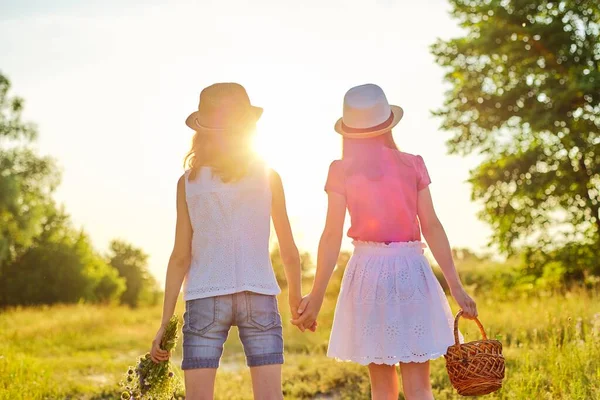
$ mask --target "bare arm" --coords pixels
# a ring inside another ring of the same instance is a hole
[[[428,187],[418,192],[418,215],[423,235],[441,269],[450,289],[452,295],[460,306],[465,312],[465,317],[477,317],[477,310],[475,302],[471,299],[465,291],[458,274],[453,261],[451,249],[446,233],[434,209],[433,201]]]
[[[296,245],[293,236],[287,212],[285,197],[282,181],[278,173],[272,170],[270,176],[270,183],[272,195],[272,202],[271,211],[273,223],[278,240],[285,274],[288,285],[288,294],[290,306],[294,319],[297,312],[297,308],[301,300],[301,265],[299,253]]]
[[[174,246],[169,261],[167,268],[163,309],[161,325],[153,342],[151,356],[155,362],[168,359],[168,353],[160,350],[159,345],[166,326],[173,315],[184,278],[190,266],[191,254],[192,229],[189,217],[185,193],[185,175],[178,180],[177,191],[177,214],[175,240]]]
[[[346,207],[346,199],[343,195],[333,192],[328,192],[328,208],[325,227],[320,240],[317,259],[317,269],[312,289],[310,294],[304,298],[298,311],[302,316],[298,319],[292,322],[297,325],[302,324],[305,326],[310,326],[315,322],[321,307],[329,281],[338,259],[343,233],[343,229]]]
[[[320,239],[317,260],[317,268],[312,290],[311,294],[323,298],[324,296],[333,271],[336,265],[340,250],[343,233],[343,227],[346,209],[346,198],[342,195],[331,191],[328,195],[328,208],[325,227]]]

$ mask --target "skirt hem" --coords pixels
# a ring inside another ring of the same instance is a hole
[[[415,355],[403,357],[404,356],[392,356],[383,358],[381,357],[355,357],[351,356],[347,357],[331,354],[327,354],[328,357],[334,359],[339,362],[354,362],[364,366],[371,364],[386,365],[395,365],[399,363],[424,363],[444,356],[447,352],[447,346],[444,351],[438,351],[429,353],[423,356]]]

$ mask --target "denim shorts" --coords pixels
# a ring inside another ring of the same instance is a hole
[[[211,368],[218,368],[224,345],[230,329],[234,325],[238,326],[239,334],[249,367],[274,364],[283,364],[283,342],[281,318],[278,310],[276,296],[260,294],[252,292],[241,292],[232,294],[190,300],[186,301],[186,310],[184,314],[183,339],[183,354],[182,369]]]

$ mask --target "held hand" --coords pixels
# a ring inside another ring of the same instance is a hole
[[[468,319],[472,319],[477,317],[478,315],[477,307],[475,302],[466,292],[462,286],[456,289],[450,291],[452,295],[460,307],[463,311],[463,316]]]
[[[300,305],[302,300],[302,296],[294,296],[290,295],[288,298],[289,305],[291,314],[291,319],[293,320],[297,320],[300,316],[299,312],[298,314],[298,309]],[[296,326],[302,331],[304,331],[304,327],[302,326]]]
[[[156,363],[169,360],[170,354],[169,352],[160,348],[161,341],[165,332],[165,326],[161,326],[158,331],[152,343],[151,351],[150,352],[150,356],[153,362]]]
[[[323,299],[313,295],[309,294],[303,298],[298,309],[298,312],[301,316],[297,319],[292,320],[292,324],[293,324],[299,327],[303,330],[306,328],[314,332],[317,326],[317,322],[316,320],[322,304]]]

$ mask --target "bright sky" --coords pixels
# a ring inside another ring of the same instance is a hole
[[[149,252],[152,271],[162,280],[173,242],[176,182],[183,170],[182,161],[193,133],[183,123],[188,114],[196,108],[200,89],[215,82],[232,81],[244,84],[253,103],[265,109],[259,125],[260,149],[283,178],[293,228],[299,247],[314,253],[324,221],[327,200],[323,189],[329,163],[340,155],[341,140],[332,127],[341,113],[343,96],[348,87],[373,82],[384,88],[391,103],[404,107],[405,117],[393,132],[402,151],[423,155],[433,181],[431,189],[438,212],[453,245],[481,250],[486,245],[489,229],[475,217],[480,207],[470,201],[470,187],[465,181],[476,160],[446,155],[445,141],[451,135],[438,129],[440,122],[429,115],[443,100],[443,71],[436,66],[428,49],[437,37],[448,38],[459,34],[455,22],[449,18],[446,0],[391,0],[215,1],[63,0],[0,0],[0,70],[10,78],[14,93],[26,98],[26,118],[37,123],[40,133],[39,152],[56,157],[64,175],[56,198],[91,236],[97,248],[104,251],[112,238],[123,238]]]

